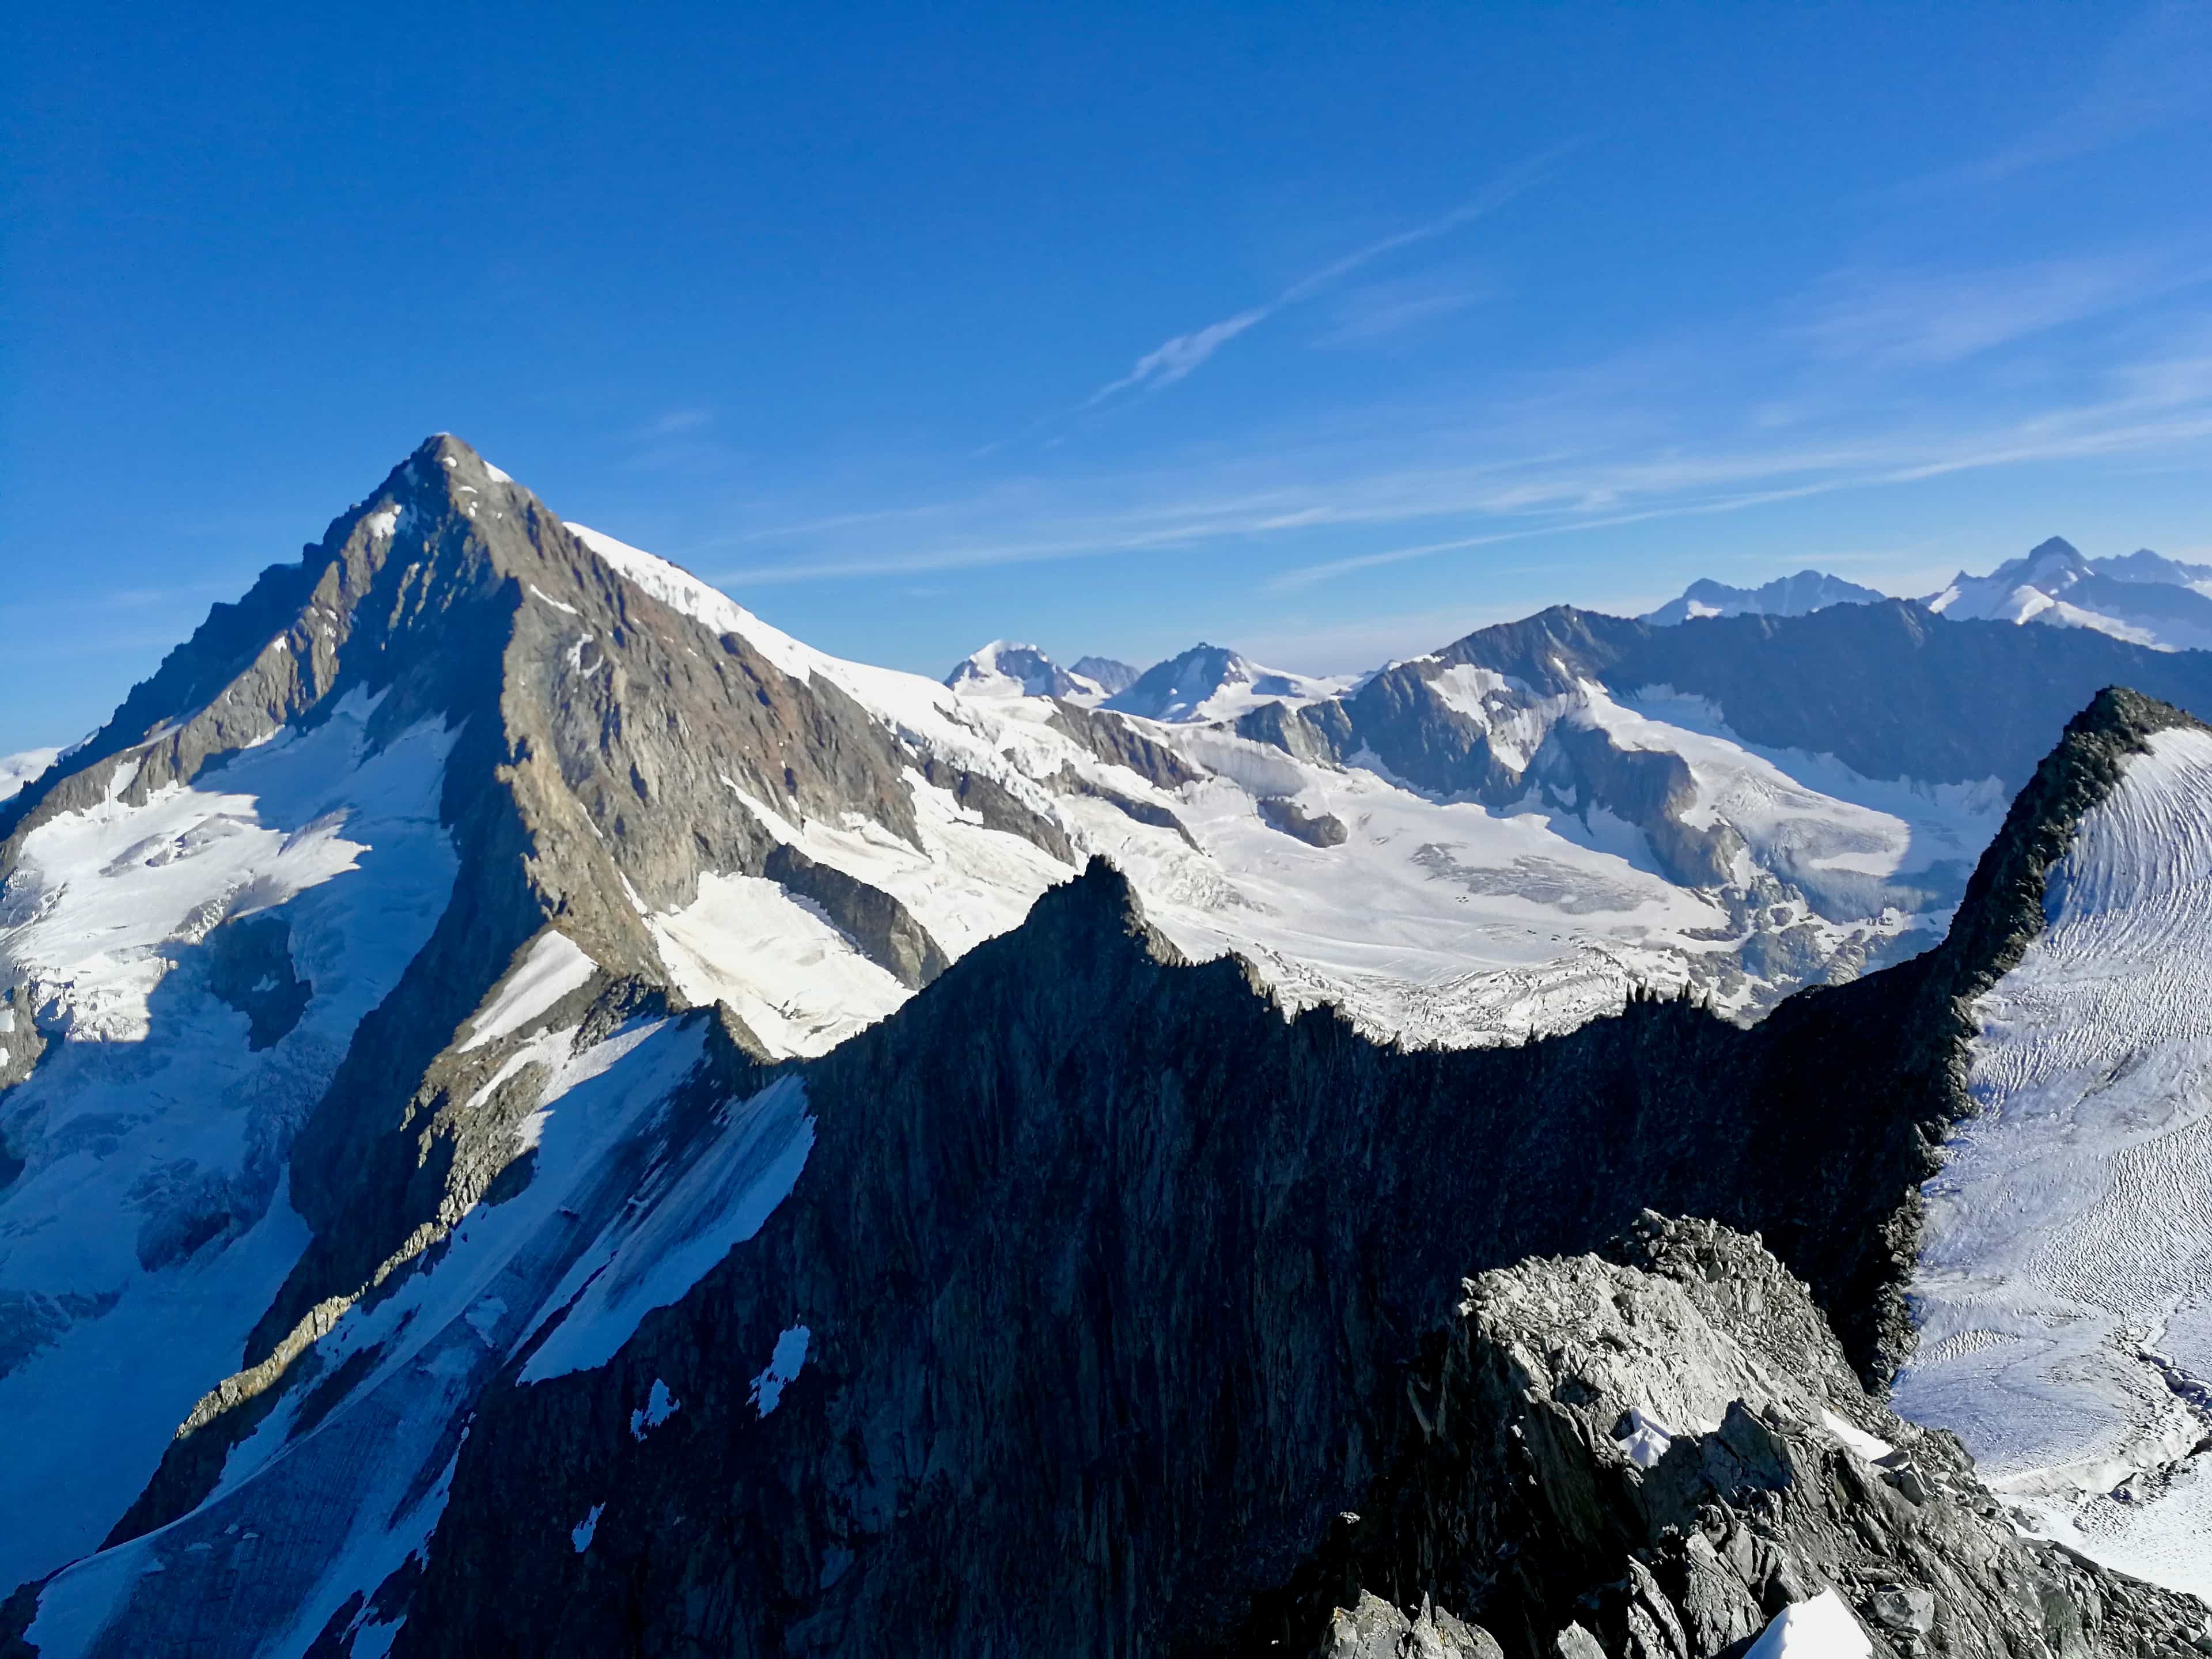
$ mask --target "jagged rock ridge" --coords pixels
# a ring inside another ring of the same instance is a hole
[[[1984,967],[1968,946],[1872,991],[1808,1002],[1753,1038],[1677,1006],[1638,1007],[1579,1042],[1505,1055],[1388,1057],[1325,1016],[1285,1028],[1234,965],[1181,970],[1157,936],[1132,951],[1127,891],[1087,883],[971,972],[945,966],[981,936],[951,931],[980,888],[1013,916],[1115,823],[1194,851],[1188,790],[1212,761],[1262,835],[1319,860],[1348,845],[1280,784],[1280,753],[1064,705],[969,726],[938,702],[806,652],[671,568],[559,520],[462,445],[431,442],[306,555],[217,614],[93,739],[0,811],[9,882],[9,1206],[55,1205],[88,1147],[115,1187],[112,1296],[49,1279],[9,1304],[12,1386],[53,1431],[14,1466],[33,1491],[62,1490],[28,1456],[80,1464],[30,1543],[50,1562],[105,1534],[111,1548],[19,1608],[50,1646],[100,1584],[120,1583],[110,1649],[155,1650],[216,1619],[302,1618],[349,1574],[370,1574],[342,1627],[365,1629],[410,1606],[424,1528],[437,1527],[471,1402],[496,1401],[571,1301],[566,1277],[701,1222],[700,1194],[670,1171],[744,1170],[763,1147],[851,1176],[853,1202],[954,1229],[996,1267],[1048,1259],[1027,1191],[985,1217],[941,1208],[968,1181],[904,1190],[881,1177],[1020,1128],[1104,1260],[1161,1218],[1141,1203],[1092,1209],[1101,1149],[1127,1133],[1145,1170],[1187,1107],[1221,1133],[1212,1188],[1176,1194],[1182,1216],[1241,1190],[1255,1237],[1282,1224],[1259,1180],[1322,1178],[1266,1142],[1304,1111],[1415,1214],[1499,1199],[1483,1144],[1416,1179],[1395,1148],[1435,1146],[1550,1100],[1588,1114],[1612,1154],[1563,1171],[1555,1146],[1524,1140],[1524,1188],[1564,1183],[1551,1218],[1497,1223],[1461,1258],[1400,1234],[1315,1240],[1310,1261],[1403,1261],[1376,1305],[1418,1324],[1437,1275],[1595,1241],[1637,1195],[1762,1225],[1834,1310],[1856,1358],[1877,1371],[1898,1349],[1900,1224],[1888,1196],[1924,1171],[1924,1128],[1951,1109],[1952,1031],[1929,1014]],[[882,999],[810,1028],[825,1043],[928,986],[911,1013],[799,1073],[814,1115],[800,1115],[763,1062],[806,1048],[784,1008],[666,1020],[666,1009],[728,992],[714,930],[752,951],[766,905]],[[64,1401],[56,1360],[192,1313],[172,1291],[220,1267],[227,1285],[198,1350],[125,1425],[101,1398]],[[52,960],[78,901],[106,883],[192,898],[121,959]],[[1876,1078],[1873,1110],[1803,1057],[1888,1022],[1929,1036]],[[175,1100],[240,1099],[251,1130],[236,1163],[174,1158]],[[1151,1306],[1159,1265],[1130,1252],[1107,1300],[1048,1307],[1048,1331],[1097,1344],[1099,1308]],[[1258,1516],[1262,1547],[1230,1563],[1228,1602],[1294,1569],[1304,1510]],[[1833,1159],[1812,1191],[1777,1188],[1774,1137],[1809,1112],[1832,1123]],[[641,1403],[610,1407],[599,1363],[511,1392],[542,1402],[575,1392],[638,1431],[675,1377],[641,1379]],[[337,1493],[392,1524],[383,1566],[329,1529]],[[842,1316],[937,1280],[924,1261],[872,1287],[818,1279]],[[672,1389],[660,1423],[744,1420],[710,1380]],[[1319,1425],[1367,1399],[1388,1354],[1343,1357]],[[1227,1071],[1211,1046],[1241,1030],[1237,1054],[1272,1055],[1286,1101]],[[1746,1115],[1743,1164],[1688,1170],[1729,1111]],[[403,896],[415,932],[349,921],[353,893]],[[289,1540],[281,1572],[240,1559],[236,1540],[274,1524]],[[782,1324],[741,1393],[755,1414],[793,1332]],[[144,1082],[180,1054],[219,1069],[222,1085]],[[1006,1455],[999,1422],[961,1419],[984,1461]],[[1185,1331],[1204,1294],[1182,1281],[1160,1329]],[[825,1261],[847,1249],[818,1218],[799,1233]],[[952,1098],[921,1108],[916,1079],[959,1077]],[[853,1356],[822,1326],[814,1376]],[[988,853],[994,887],[943,889]],[[1659,1101],[1653,1079],[1695,1075],[1699,1089]],[[1217,1231],[1214,1284],[1243,1259]],[[416,873],[397,884],[389,848],[405,845]],[[152,1447],[185,1424],[149,1486]],[[41,1261],[11,1244],[10,1273]]]
[[[1273,1609],[1308,1606],[1340,1512],[1384,1514],[1402,1468],[1462,1275],[1602,1244],[1649,1204],[1755,1229],[1810,1283],[1862,1374],[1880,1377],[1905,1334],[1898,1292],[1912,1256],[1911,1192],[1958,1093],[1965,1007],[2039,928],[2041,876],[2148,733],[2180,717],[2117,693],[2084,714],[2021,796],[1944,948],[1850,986],[1805,994],[1747,1032],[1679,1003],[1644,1003],[1568,1036],[1502,1052],[1392,1054],[1317,1012],[1285,1026],[1229,963],[1181,967],[1106,871],[1049,896],[1022,930],[971,953],[891,1018],[792,1073],[761,1072],[732,1047],[696,1074],[700,1109],[732,1127],[755,1120],[710,1103],[803,1087],[813,1137],[801,1172],[754,1235],[672,1303],[622,1321],[627,1339],[555,1362],[562,1326],[493,1344],[466,1443],[425,1446],[415,1528],[318,1629],[397,1637],[396,1652],[467,1652],[518,1636],[550,1652],[763,1644],[795,1650],[1222,1650]],[[1833,1505],[1809,1484],[1832,1447],[1767,1425],[1770,1462],[1806,1490],[1772,1515],[1723,1489],[1747,1535],[1753,1601],[1783,1582],[1759,1550],[1778,1547],[1858,1595],[1868,1571],[1834,1524],[1881,1498],[1862,1480]],[[113,1553],[132,1590],[113,1630],[159,1632],[196,1613],[186,1573],[239,1571],[237,1538],[274,1492],[247,1482],[170,1528]],[[283,1466],[301,1480],[363,1415],[337,1367],[315,1431]],[[1407,1611],[1474,1569],[1435,1553],[1367,1586]],[[1819,1365],[1783,1364],[1863,1430],[1881,1428],[1823,1346]],[[2084,1630],[2153,1633],[2110,1588],[2076,1597]],[[466,1239],[415,1271],[425,1297],[481,1245]],[[1623,1533],[1558,1569],[1617,1577]],[[472,1343],[469,1291],[453,1299],[447,1344]],[[1987,1520],[1953,1519],[1994,1552]],[[557,1111],[543,1155],[562,1165]]]
[[[1378,1623],[1394,1599],[1455,1611],[1516,1655],[1630,1654],[1690,1659],[1739,1652],[1784,1609],[1832,1595],[1874,1654],[1987,1656],[2186,1653],[2212,1636],[2203,1603],[2100,1570],[2057,1545],[2021,1536],[1951,1437],[1907,1423],[1863,1389],[1802,1286],[1754,1240],[1711,1224],[1645,1214],[1601,1255],[1534,1260],[1467,1280],[1444,1329],[1409,1374],[1398,1423],[1401,1447],[1358,1512],[1343,1514],[1299,1588],[1256,1617],[1238,1645],[1251,1653],[1309,1650],[1330,1608],[1358,1607]],[[1335,1631],[1325,1652],[1348,1650]]]

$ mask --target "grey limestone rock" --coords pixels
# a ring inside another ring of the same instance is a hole
[[[1273,796],[1261,798],[1257,804],[1260,815],[1271,827],[1318,848],[1342,845],[1348,838],[1348,830],[1341,820],[1328,813],[1310,814],[1293,799]]]
[[[1424,1601],[1413,1617],[1370,1592],[1363,1592],[1352,1609],[1337,1609],[1333,1614],[1327,1644],[1320,1651],[1319,1659],[1503,1659],[1497,1642],[1478,1626],[1468,1625]]]
[[[1706,1659],[1736,1651],[1784,1606],[1832,1589],[1852,1610],[1882,1659],[1927,1651],[1996,1659],[2068,1653],[2177,1652],[2208,1629],[2203,1604],[2092,1566],[2058,1547],[2021,1534],[1951,1438],[1904,1422],[1863,1388],[1804,1288],[1756,1240],[1715,1224],[1645,1214],[1603,1255],[1534,1259],[1468,1280],[1447,1341],[1409,1380],[1416,1425],[1382,1492],[1367,1495],[1351,1564],[1355,1582],[1412,1584],[1495,1632],[1509,1654],[1598,1649],[1612,1659]],[[1919,1502],[1899,1494],[1881,1464],[1899,1450],[1930,1473]]]

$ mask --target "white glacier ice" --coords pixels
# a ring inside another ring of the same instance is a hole
[[[17,1340],[0,1382],[0,1413],[38,1426],[0,1467],[0,1502],[42,1522],[0,1533],[0,1577],[16,1583],[90,1549],[141,1489],[203,1389],[240,1366],[245,1337],[307,1244],[307,1231],[288,1203],[283,1163],[291,1134],[330,1080],[360,1019],[389,994],[446,908],[457,861],[437,810],[450,734],[432,722],[371,750],[367,698],[351,697],[313,730],[285,729],[191,787],[170,787],[133,805],[121,793],[32,830],[0,929],[0,975],[58,1039],[29,1079],[7,1095],[9,1145],[27,1167],[0,1199],[0,1302]],[[247,1016],[214,996],[198,963],[203,940],[223,920],[267,911],[283,915],[293,969],[310,989],[296,1024],[263,1048],[252,1047]]]
[[[2212,733],[2185,728],[2156,733],[2147,753],[2130,758],[2112,798],[2083,817],[2069,854],[2046,883],[2047,929],[1978,1006],[1969,1085],[1978,1112],[1951,1136],[1944,1170],[1927,1185],[1929,1218],[1913,1292],[1921,1320],[1921,1348],[1897,1389],[1906,1414],[1960,1431],[1996,1487],[2029,1507],[2045,1528],[2110,1565],[2180,1589],[2212,1594],[2212,1459],[2191,1451],[2211,1431],[2212,1301]]]

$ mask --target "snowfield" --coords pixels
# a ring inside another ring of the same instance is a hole
[[[91,810],[60,816],[30,833],[0,911],[0,986],[14,989],[0,1049],[33,1020],[52,1045],[28,1079],[2,1097],[7,1145],[26,1168],[0,1197],[0,1413],[40,1431],[21,1436],[0,1469],[0,1503],[41,1524],[0,1531],[0,1577],[14,1584],[91,1549],[141,1489],[202,1391],[236,1366],[246,1336],[308,1241],[286,1198],[283,1162],[292,1133],[328,1084],[359,1021],[392,989],[446,906],[458,864],[437,810],[450,734],[436,725],[419,726],[372,755],[363,732],[374,704],[356,696],[307,732],[288,728],[206,775],[204,787],[165,788],[132,805],[118,787]],[[222,922],[266,915],[283,919],[287,955],[307,989],[295,1025],[258,1043],[247,1013],[215,994],[204,943]]]
[[[1525,763],[1559,723],[1601,726],[1617,745],[1681,754],[1700,790],[1692,823],[1733,826],[1748,848],[1726,889],[1686,889],[1665,875],[1640,830],[1598,809],[1562,812],[1534,798],[1501,811],[1411,789],[1378,766],[1310,763],[1209,722],[1277,696],[1293,703],[1341,690],[1346,681],[1296,681],[1211,647],[1177,658],[1198,696],[1180,701],[1140,682],[1106,707],[1147,700],[1167,717],[1125,716],[1200,776],[1172,789],[1104,760],[1054,723],[1056,704],[1001,673],[954,676],[967,690],[828,656],[782,633],[681,568],[596,531],[570,526],[621,576],[719,632],[739,634],[787,673],[836,685],[921,755],[986,775],[1065,831],[1079,858],[1103,854],[1131,878],[1153,923],[1193,958],[1244,955],[1289,1011],[1334,1004],[1371,1035],[1412,1043],[1460,1046],[1521,1041],[1618,1010],[1633,989],[1696,988],[1720,1008],[1747,1015],[1797,981],[1911,953],[1939,937],[1959,889],[2009,803],[1997,781],[1938,787],[1863,779],[1831,758],[1746,745],[1702,701],[1654,686],[1632,702],[1592,682],[1492,738]],[[730,872],[708,879],[690,907],[647,918],[672,981],[690,999],[727,1001],[776,1055],[817,1054],[904,1002],[908,989],[857,951],[817,908],[771,883]],[[907,779],[922,836],[919,848],[865,818],[797,823],[731,784],[733,798],[780,842],[899,899],[951,958],[1017,925],[1038,896],[1076,867],[982,820],[915,771]],[[1495,726],[1481,699],[1500,676],[1458,667],[1438,683],[1452,708]],[[1263,800],[1338,821],[1343,841],[1316,847],[1268,822]],[[1771,941],[1741,967],[1735,954],[1755,933]]]
[[[1981,1003],[1969,1085],[1980,1111],[1952,1136],[1944,1171],[1928,1185],[1929,1224],[1915,1291],[1922,1323],[1921,1350],[1897,1388],[1900,1410],[1960,1433],[1995,1487],[2018,1498],[2048,1531],[2110,1565],[2177,1588],[2212,1595],[2212,1458],[2201,1450],[2212,1424],[2212,733],[2178,729],[2154,735],[2149,753],[2130,760],[2113,798],[2083,818],[2070,853],[2047,883],[2048,929]]]

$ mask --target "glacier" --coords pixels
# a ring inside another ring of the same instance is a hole
[[[1912,1291],[1922,1328],[1919,1354],[1899,1380],[1898,1401],[1907,1415],[1960,1432],[1996,1489],[2019,1501],[2046,1529],[2106,1564],[2182,1589],[2212,1595],[2212,733],[2187,727],[2153,734],[2109,799],[2086,814],[2046,889],[2047,929],[1978,1006],[1969,1085],[1978,1114],[1960,1125],[1927,1191],[1929,1221]]]

